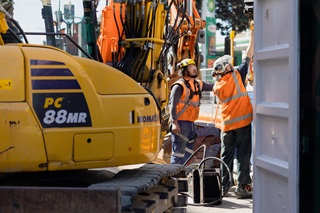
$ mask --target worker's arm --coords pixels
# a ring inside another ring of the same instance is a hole
[[[183,88],[180,84],[176,84],[172,87],[169,100],[169,104],[170,120],[171,121],[177,120],[177,115],[176,108],[177,104],[178,104],[183,92]]]
[[[211,84],[203,82],[202,92],[203,91],[212,91],[214,84]]]
[[[177,104],[178,104],[183,92],[183,88],[180,84],[176,84],[172,86],[172,89],[170,94],[169,103],[170,120],[171,124],[171,131],[176,134],[180,134],[180,127],[177,120],[177,113],[176,108]]]
[[[248,71],[248,66],[250,61],[253,56],[254,48],[254,31],[250,31],[250,37],[248,46],[246,50],[246,56],[243,61],[242,63],[237,69],[239,72],[240,73],[243,84],[244,85],[245,85],[245,81]]]
[[[248,46],[246,50],[246,57],[250,58],[250,60],[253,56],[254,50],[254,31],[251,31],[250,29],[250,37]]]

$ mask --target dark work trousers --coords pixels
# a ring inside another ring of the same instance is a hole
[[[178,120],[178,123],[180,127],[180,133],[190,140],[186,141],[178,135],[176,135],[173,133],[171,134],[172,144],[172,149],[171,164],[184,164],[193,153],[194,145],[194,141],[196,137],[195,125],[194,122],[186,121],[182,121]]]
[[[221,158],[228,166],[232,176],[233,172],[233,165],[235,154],[237,159],[238,184],[248,184],[252,182],[250,175],[250,161],[252,150],[252,146],[251,123],[250,125],[237,129],[226,132],[221,132]],[[230,186],[226,186],[229,181],[229,174],[225,166],[222,166],[222,186],[226,188],[231,187],[233,182],[233,178]]]

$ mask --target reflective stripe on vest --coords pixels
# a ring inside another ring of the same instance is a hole
[[[198,119],[199,112],[200,108],[200,98],[199,94],[194,94],[191,100],[189,100],[190,94],[190,90],[186,85],[184,82],[184,79],[179,79],[178,81],[173,84],[178,84],[182,85],[183,89],[183,92],[178,104],[177,105],[177,120],[182,120],[189,121],[193,122]],[[203,84],[203,82],[199,80],[195,80],[199,83],[199,91],[201,92]],[[194,93],[195,91],[195,85],[192,83],[190,83],[190,86]]]
[[[248,94],[246,90],[243,92],[241,91],[239,81],[237,80],[239,80],[236,75],[235,72],[233,72],[231,73],[234,80],[235,87],[236,91],[237,94],[230,97],[226,98],[222,100],[220,98],[220,102],[225,103],[227,103],[235,99],[239,98],[243,96],[247,96]],[[217,95],[219,97],[220,97],[219,92],[218,90]]]
[[[221,125],[220,127],[221,131],[228,131],[232,130],[246,126],[250,124],[253,118],[253,111],[251,102],[246,90],[242,82],[241,77],[238,71],[233,71],[230,75],[226,75],[219,79],[214,88],[214,93],[219,99],[221,103],[220,106],[222,119],[221,120]]]

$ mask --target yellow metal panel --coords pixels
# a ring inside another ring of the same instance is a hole
[[[51,130],[46,139],[46,146],[48,150],[48,157],[49,159],[48,170],[60,170],[81,169],[118,166],[151,162],[156,158],[160,144],[159,138],[160,132],[160,126],[149,126],[147,129],[140,126],[133,127],[127,126],[129,127],[118,127],[103,129],[99,128],[100,132],[104,130],[107,134],[107,138],[112,130],[114,143],[113,143],[112,147],[106,147],[113,150],[113,155],[111,159],[104,160],[100,158],[96,160],[92,159],[89,161],[75,161],[73,155],[73,143],[70,143],[71,138],[73,139],[71,131],[62,133],[63,130]],[[75,132],[88,135],[93,134],[89,129],[85,130],[77,129]],[[102,134],[98,132],[95,134]]]
[[[95,89],[99,94],[108,95],[131,94],[143,93],[147,93],[145,89],[142,87],[134,80],[127,75],[120,71],[112,67],[102,63],[95,63],[97,62],[89,59],[74,57],[81,65],[80,69],[83,76],[85,74],[93,84]]]
[[[47,149],[48,163],[54,163],[54,164],[62,166],[64,164],[68,165],[70,164],[74,164],[73,159],[73,138],[78,129],[63,128],[59,128],[53,129],[45,129],[44,132],[44,137],[46,149]]]
[[[27,103],[0,103],[0,139],[1,137],[0,146],[0,172],[9,172],[32,171],[43,171],[47,170],[47,163],[45,147],[44,147],[42,134],[32,112],[31,111]]]
[[[76,134],[74,138],[74,160],[77,161],[103,160],[106,160],[112,158],[113,154],[113,134],[111,133],[96,133],[94,134]]]
[[[5,34],[8,29],[9,29],[6,21],[5,16],[3,13],[0,13],[0,34]]]
[[[13,45],[11,46],[0,46],[0,59],[1,57],[0,64],[1,69],[0,76],[0,93],[1,101],[25,101],[25,90],[24,92],[25,84],[25,76],[24,63],[24,59],[19,47]]]
[[[25,56],[26,78],[26,100],[33,109],[42,128],[48,160],[48,170],[59,170],[82,169],[116,166],[150,162],[155,159],[160,147],[160,116],[155,100],[135,81],[121,72],[104,64],[90,60],[72,56],[50,47],[40,47],[33,45],[20,45]],[[78,87],[71,88],[69,84],[54,84],[62,80],[77,82]],[[92,136],[97,143],[86,144],[85,139]],[[84,124],[80,118],[80,113],[85,114],[84,119],[89,122]],[[104,144],[104,141],[114,141],[111,143]],[[84,110],[83,106],[87,106],[88,110]]]

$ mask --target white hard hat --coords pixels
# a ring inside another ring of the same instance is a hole
[[[232,62],[232,57],[229,55],[225,55],[219,58],[214,62],[214,66],[213,66],[214,68],[212,72],[213,75],[220,75],[225,73],[227,65],[231,64]]]

